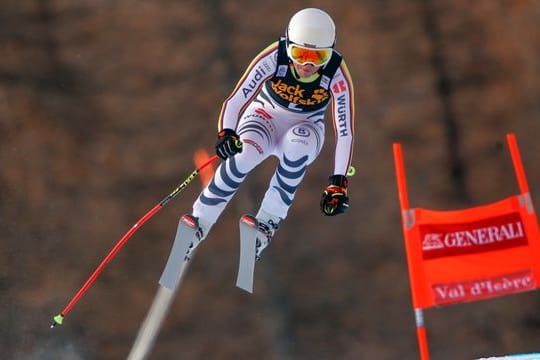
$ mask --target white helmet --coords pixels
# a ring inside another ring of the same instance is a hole
[[[325,12],[316,8],[306,8],[293,15],[289,22],[286,33],[288,42],[292,42],[301,46],[312,48],[329,48],[334,46],[335,42],[335,25],[331,17]]]

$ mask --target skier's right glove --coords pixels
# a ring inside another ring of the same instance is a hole
[[[333,175],[329,177],[329,184],[324,191],[321,198],[320,205],[321,210],[325,215],[332,216],[343,213],[349,208],[349,200],[347,194],[348,179],[343,175]]]
[[[240,140],[239,136],[234,130],[230,129],[224,129],[218,133],[218,138],[215,146],[216,148],[216,153],[221,159],[225,160],[230,157],[242,152],[243,148],[243,144]]]

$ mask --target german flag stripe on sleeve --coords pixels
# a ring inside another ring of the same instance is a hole
[[[354,121],[355,117],[355,111],[354,98],[355,100],[354,88],[351,75],[347,66],[344,59],[340,65],[340,70],[342,71],[344,79],[346,83],[349,90],[349,104],[348,102],[350,117],[350,129],[352,137],[350,147],[351,151],[349,153],[348,165],[352,164],[352,150],[354,146],[354,135],[355,125]],[[334,129],[334,133],[337,140],[338,134],[338,130],[336,126],[337,123],[335,118],[333,123]],[[333,101],[332,104],[332,116],[334,116],[335,106]]]

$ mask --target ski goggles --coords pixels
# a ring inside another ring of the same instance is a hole
[[[307,48],[291,43],[287,46],[287,52],[290,59],[296,63],[300,65],[304,65],[309,63],[316,66],[321,66],[326,64],[331,58],[333,49],[331,48],[325,48],[319,49]]]

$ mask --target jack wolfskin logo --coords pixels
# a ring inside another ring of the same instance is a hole
[[[306,94],[306,90],[301,87],[300,84],[290,85],[286,83],[280,79],[276,82],[271,82],[271,88],[278,96],[287,101],[299,105],[316,105],[321,103],[327,100],[330,96],[327,90],[321,89],[315,89],[311,95]]]

